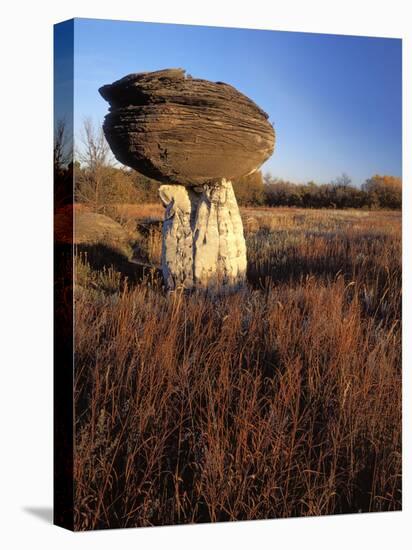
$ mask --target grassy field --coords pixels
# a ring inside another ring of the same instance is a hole
[[[248,252],[248,287],[236,294],[220,297],[164,292],[159,274],[161,206],[147,206],[119,208],[111,214],[129,231],[135,248],[135,263],[100,251],[78,252],[75,296],[76,346],[75,398],[76,412],[75,487],[76,529],[82,529],[317,515],[401,509],[401,216],[399,212],[278,209],[242,209]]]

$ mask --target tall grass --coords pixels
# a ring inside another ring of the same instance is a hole
[[[387,213],[287,212],[245,211],[257,220],[247,232],[249,264],[249,285],[237,294],[218,297],[197,294],[165,293],[155,275],[133,285],[107,271],[98,277],[78,258],[81,283],[76,290],[76,376],[75,523],[77,529],[143,526],[167,524],[316,515],[401,509],[401,281],[400,216]]]

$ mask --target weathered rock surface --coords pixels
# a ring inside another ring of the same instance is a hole
[[[106,116],[103,128],[111,149],[119,161],[162,183],[159,193],[165,209],[162,237],[162,271],[167,288],[204,288],[217,290],[238,288],[246,279],[246,249],[242,223],[231,180],[254,172],[274,151],[275,135],[267,114],[250,99],[228,84],[188,77],[183,69],[167,69],[157,72],[132,74],[99,89],[101,94],[110,104],[110,113]]]
[[[111,84],[100,88],[100,93],[111,105],[109,114],[105,117],[104,132],[112,150],[119,161],[160,182],[194,186],[220,180],[223,176],[229,180],[250,173],[259,167],[273,153],[275,138],[273,127],[268,121],[268,115],[250,99],[228,84],[187,77],[183,69],[167,69],[155,72],[131,74]]]
[[[194,279],[193,260],[194,256],[193,241],[193,232],[199,196],[190,189],[180,185],[162,185],[159,189],[159,195],[165,208],[165,214],[162,231],[162,256],[161,261],[163,276],[167,288],[172,289],[182,286],[187,289],[194,287]]]
[[[90,211],[87,207],[80,204],[67,205],[56,211],[55,218],[55,239],[59,242],[64,243],[85,244],[94,244],[99,242],[110,241],[122,243],[127,242],[128,237],[121,225],[110,217]]]
[[[166,210],[163,228],[162,267],[164,279],[168,289],[183,288],[236,289],[245,281],[247,264],[246,257],[246,248],[241,218],[231,182],[224,180],[192,189],[179,185],[162,185],[158,191]]]
[[[125,246],[128,241],[128,236],[120,224],[109,217],[104,215],[91,212],[77,212],[74,218],[74,232],[73,239],[75,244],[106,244],[114,246],[116,245],[120,248]]]
[[[68,205],[61,208],[55,213],[54,226],[55,239],[57,243],[65,244],[84,245],[103,245],[125,256],[130,255],[132,251],[129,242],[129,237],[121,225],[109,217],[104,215],[95,213],[90,211],[81,205]]]

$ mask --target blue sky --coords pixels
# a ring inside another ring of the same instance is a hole
[[[276,151],[261,169],[275,176],[298,182],[314,180],[320,183],[328,182],[346,171],[357,185],[375,173],[401,176],[401,147],[402,125],[401,102],[401,39],[392,39],[178,25],[76,19],[74,29],[74,64],[75,78],[74,115],[75,133],[79,132],[84,117],[90,116],[100,125],[109,106],[98,93],[98,88],[133,72],[149,71],[172,67],[181,67],[194,77],[229,83],[253,99],[268,113],[277,133]]]

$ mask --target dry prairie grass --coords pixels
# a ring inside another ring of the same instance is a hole
[[[115,266],[98,274],[78,258],[80,285],[76,290],[75,487],[75,529],[105,528],[330,514],[401,509],[401,241],[399,213],[377,212],[243,209],[249,258],[249,286],[237,294],[221,297],[175,293],[166,296],[154,271],[133,285],[115,273]]]
[[[135,219],[140,221],[147,220],[160,220],[163,218],[164,210],[163,206],[159,203],[142,203],[140,204],[118,204],[113,207],[120,218],[129,219]]]

